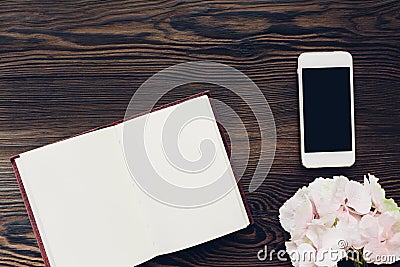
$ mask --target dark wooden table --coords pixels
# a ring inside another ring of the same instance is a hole
[[[290,266],[290,262],[282,262],[277,260],[260,262],[256,253],[266,245],[271,249],[282,249],[289,236],[280,226],[278,219],[278,208],[300,187],[309,183],[316,177],[343,174],[360,181],[365,173],[371,172],[379,176],[388,196],[400,203],[400,124],[400,1],[395,1],[241,1],[144,1],[66,1],[62,3],[47,1],[3,1],[0,5],[0,266],[44,266],[27,215],[9,160],[11,156],[121,118],[133,93],[150,76],[173,64],[196,60],[209,60],[226,64],[236,68],[250,77],[260,88],[271,106],[277,128],[277,150],[274,163],[266,180],[255,193],[245,192],[255,220],[254,225],[244,230],[190,249],[157,258],[144,265],[198,266]],[[349,168],[307,170],[301,166],[299,151],[299,130],[296,61],[301,51],[344,50],[352,53],[354,61],[357,158],[354,166]],[[254,120],[236,98],[226,90],[206,84],[195,84],[178,88],[163,98],[161,102],[168,102],[210,88],[213,95],[238,110],[252,135],[250,164],[242,180],[245,187],[249,184],[259,152],[259,137]]]

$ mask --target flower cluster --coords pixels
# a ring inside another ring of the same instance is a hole
[[[378,182],[378,178],[369,174],[364,179],[364,184],[350,180],[342,175],[331,178],[318,178],[306,187],[299,189],[293,197],[286,201],[279,211],[279,217],[281,225],[291,236],[291,240],[286,243],[286,248],[294,266],[336,266],[338,261],[346,257],[352,252],[359,252],[363,262],[379,264],[390,264],[400,259],[400,210],[393,199],[386,199],[384,190]]]

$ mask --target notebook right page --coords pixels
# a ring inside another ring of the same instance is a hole
[[[169,253],[199,244],[225,235],[244,228],[249,225],[249,220],[216,122],[207,94],[123,123],[118,126],[122,132],[121,136],[128,167],[134,181],[141,189],[137,193],[148,224],[153,237],[156,250],[159,254]]]

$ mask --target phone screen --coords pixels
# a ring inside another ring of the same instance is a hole
[[[327,68],[302,68],[303,97],[304,134],[305,152],[325,152],[348,151],[352,150],[351,106],[350,81],[350,67],[331,67]]]

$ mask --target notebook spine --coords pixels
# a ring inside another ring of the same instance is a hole
[[[10,158],[12,165],[17,181],[22,197],[25,206],[28,214],[29,219],[33,229],[39,248],[42,258],[46,267],[51,267],[49,259],[45,249],[43,241],[38,228],[37,225],[31,206],[24,187],[18,168],[15,160],[20,156],[18,155]]]

